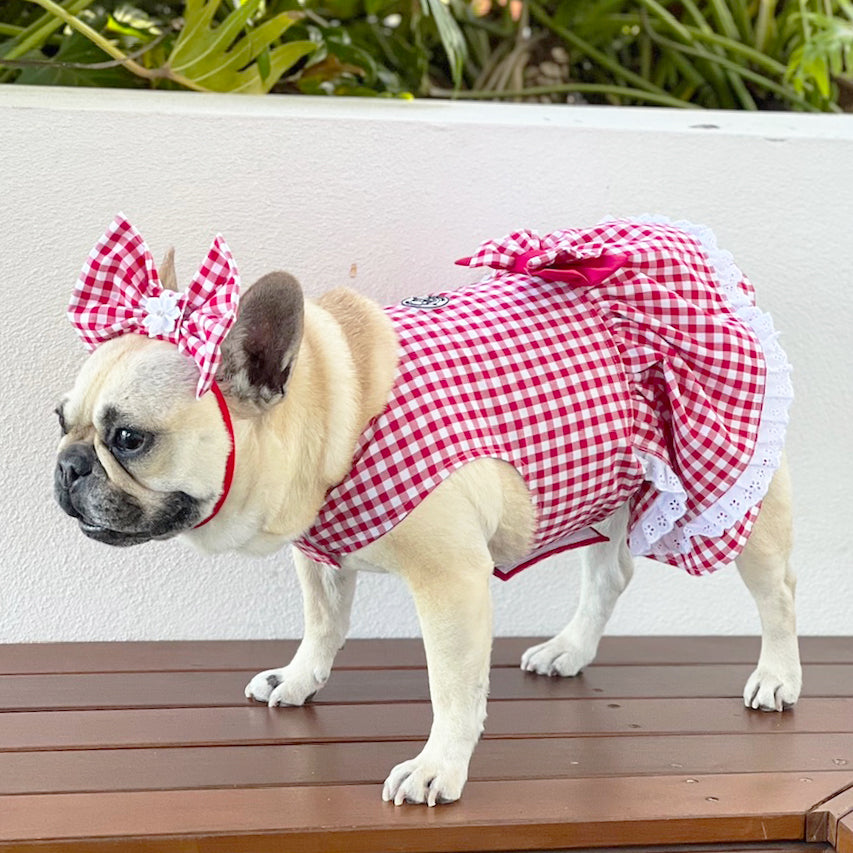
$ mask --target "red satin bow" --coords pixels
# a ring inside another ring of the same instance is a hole
[[[627,256],[613,253],[608,253],[572,243],[566,236],[571,232],[557,232],[541,238],[534,231],[519,231],[511,234],[501,240],[485,242],[475,255],[455,261],[457,265],[472,266],[487,266],[493,269],[535,276],[551,282],[561,282],[578,286],[594,286],[602,282],[627,262]]]
[[[178,293],[162,289],[150,251],[139,233],[120,213],[93,249],[80,275],[69,305],[68,316],[88,348],[92,350],[107,340],[128,333],[139,333],[170,342],[195,361],[201,373],[195,394],[199,397],[211,388],[220,359],[220,346],[236,318],[239,299],[239,274],[227,244],[221,236],[216,237],[202,265],[185,291]]]

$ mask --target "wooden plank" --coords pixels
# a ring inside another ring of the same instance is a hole
[[[0,674],[37,674],[99,672],[260,670],[282,666],[290,660],[298,644],[296,640],[253,640],[249,641],[193,641],[0,644]],[[683,637],[652,636],[648,637],[604,637],[595,663],[602,665],[755,664],[761,642],[758,637]],[[425,667],[425,660],[421,640],[407,638],[388,640],[352,639],[337,657],[336,669]],[[853,664],[853,637],[801,637],[800,645],[803,662],[815,664]],[[523,651],[544,638],[516,637],[495,639],[493,653],[493,666],[517,667]]]
[[[834,846],[837,841],[837,831],[839,822],[847,816],[853,814],[853,779],[848,769],[847,773],[849,781],[843,790],[839,790],[834,796],[816,805],[807,815],[806,826],[806,836],[807,840],[826,841]],[[848,761],[841,758],[835,758],[836,763],[843,762],[844,769],[853,764],[853,760]],[[845,754],[853,747],[853,738],[847,734],[848,747]]]
[[[381,784],[393,765],[413,754],[412,742],[384,742],[247,746],[223,746],[66,751],[0,753],[0,794],[57,793],[197,788],[345,784]],[[775,739],[759,735],[709,735],[552,739],[486,739],[476,748],[468,777],[478,781],[629,776],[679,776],[741,773],[837,771],[839,788],[850,776],[832,762],[850,746],[849,734],[787,735],[783,750]],[[825,836],[812,836],[814,840],[825,840]]]
[[[711,666],[700,667],[592,667],[580,677],[573,679],[550,679],[515,670],[495,670],[492,675],[491,699],[612,697],[736,696],[749,673],[748,667]],[[254,672],[186,672],[144,673],[129,676],[123,673],[55,675],[50,680],[50,693],[59,699],[55,709],[146,707],[227,706],[244,705],[243,688]],[[422,670],[395,670],[377,671],[367,680],[361,671],[344,670],[336,673],[315,701],[329,703],[424,701],[429,699],[426,673]],[[7,710],[29,710],[43,708],[46,688],[44,675],[0,676],[0,708]],[[847,679],[841,676],[842,667],[822,667],[811,668],[809,682],[816,695],[825,695],[839,684],[846,684],[847,695],[853,695],[853,666]]]
[[[384,849],[411,851],[525,850],[698,842],[792,840],[802,839],[805,812],[814,801],[832,794],[838,774],[813,774],[808,784],[799,773],[697,777],[693,781],[669,777],[528,781],[522,788],[516,782],[473,782],[461,802],[430,810],[382,803],[372,786],[338,786],[185,791],[179,798],[169,791],[97,794],[25,795],[1,799],[0,841],[11,843],[50,841],[50,850],[93,849],[96,839],[132,838],[158,840],[160,853],[171,852],[170,838],[204,837],[203,850],[257,850],[262,837],[268,851],[278,845],[305,853],[342,849],[354,852]]]
[[[670,665],[710,663],[756,665],[760,648],[760,636],[694,636],[678,636],[604,637],[601,641],[595,663],[599,665]],[[818,637],[802,636],[798,639],[803,664],[853,664],[853,636]],[[530,638],[509,640],[506,650],[500,648],[497,655],[509,665],[517,663],[522,652],[533,643],[543,641]]]
[[[586,850],[594,850],[598,853],[834,853],[834,849],[829,844],[811,843],[800,841],[774,841],[770,842],[699,844],[688,844],[632,846],[613,848],[587,848],[576,850],[575,853],[582,853]],[[528,853],[540,853],[540,851],[531,851]]]
[[[738,696],[758,645],[754,638],[704,647],[700,638],[653,639],[638,651],[635,638],[615,638],[604,660],[577,679],[547,679],[519,672],[516,659],[531,639],[498,640],[486,737],[475,753],[464,801],[445,808],[391,807],[380,802],[381,781],[394,763],[411,756],[425,739],[431,716],[420,641],[362,641],[360,659],[350,644],[339,669],[317,703],[302,709],[272,709],[242,700],[244,681],[260,668],[283,661],[255,659],[256,643],[131,644],[131,656],[121,661],[122,646],[96,649],[94,658],[80,658],[92,645],[70,646],[55,672],[31,676],[0,647],[0,671],[13,670],[0,684],[0,780],[0,852],[77,850],[95,853],[249,853],[269,849],[459,851],[614,848],[633,843],[635,853],[827,853],[827,844],[803,845],[806,823],[820,813],[837,818],[837,844],[845,844],[845,787],[850,785],[853,668],[844,656],[851,643],[812,644],[815,654],[834,648],[835,657],[806,668],[807,700],[784,716],[744,710]],[[264,651],[281,656],[283,643],[267,643]],[[151,666],[159,657],[164,673]]]
[[[244,688],[254,671],[218,672],[149,673],[55,674],[48,683],[43,675],[0,676],[0,710],[37,710],[45,707],[47,696],[52,709],[86,709],[244,706]],[[671,666],[593,666],[576,678],[551,678],[513,669],[494,669],[491,674],[490,700],[555,699],[694,698],[739,697],[752,667],[735,665]],[[428,680],[425,669],[376,670],[366,679],[363,670],[334,671],[326,687],[316,695],[315,704],[408,702],[429,700]],[[853,665],[812,665],[806,668],[804,697],[853,696]]]
[[[107,672],[191,671],[262,669],[282,665],[290,659],[298,646],[297,640],[268,640],[234,641],[221,641],[94,642],[0,644],[0,674],[41,674]],[[349,641],[347,649],[341,652],[338,659],[346,666],[346,657],[370,667],[379,661],[373,659],[382,654],[387,658],[389,649],[379,641],[357,641]],[[423,655],[417,660],[416,655],[419,640],[405,640],[407,651],[415,665],[425,666]]]
[[[233,708],[148,709],[125,711],[20,712],[0,714],[0,753],[5,751],[232,744],[424,740],[432,717],[429,703],[363,705],[310,705],[300,708],[270,708],[255,703]],[[600,700],[503,701],[491,703],[485,737],[540,737],[544,736],[751,733],[772,736],[791,733],[848,732],[853,714],[853,699],[816,699],[800,704],[795,711],[782,714],[750,711],[735,699],[685,700],[634,699],[615,702]]]
[[[165,841],[169,853],[245,853],[270,853],[270,838],[242,835],[232,840],[221,837],[198,837],[191,839],[173,837],[166,839],[159,837],[155,839],[125,838],[118,840],[100,839],[80,844],[76,842],[63,842],[62,850],[98,851],[96,853],[162,853]],[[824,844],[784,841],[706,844],[680,844],[584,848],[576,848],[574,853],[633,853],[837,853],[831,845]],[[2,845],[2,853],[32,853],[39,851],[50,853],[57,849],[53,844],[43,845],[37,842],[20,844],[11,843]],[[528,853],[545,853],[541,850]]]
[[[834,853],[832,845],[817,843],[809,843],[801,841],[776,841],[772,842],[735,843],[668,845],[664,847],[656,845],[648,846],[633,846],[614,848],[586,848],[596,850],[596,853]],[[585,853],[582,849],[574,853]],[[529,853],[538,853],[537,850]]]
[[[774,842],[726,843],[709,844],[705,843],[660,846],[656,845],[646,846],[631,846],[615,848],[585,848],[586,850],[595,849],[597,853],[834,853],[832,845],[799,841],[772,841]],[[579,849],[574,853],[584,853],[584,849]],[[530,851],[530,853],[539,853],[539,851]]]
[[[853,853],[853,817],[847,817],[839,822],[837,833],[837,838],[835,846],[837,853]]]

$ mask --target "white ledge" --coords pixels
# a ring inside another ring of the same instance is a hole
[[[53,110],[57,112],[80,111],[158,115],[192,115],[364,121],[421,122],[428,124],[477,124],[481,125],[603,129],[636,133],[668,131],[698,134],[719,134],[755,136],[781,141],[790,138],[853,139],[853,120],[849,115],[782,112],[758,112],[641,107],[622,107],[496,103],[426,99],[407,101],[401,99],[321,97],[294,95],[255,96],[131,90],[0,85],[0,108]]]
[[[4,483],[0,496],[5,546],[0,567],[0,641],[24,641],[299,636],[301,599],[285,555],[265,560],[234,556],[209,559],[171,542],[115,550],[88,540],[54,503],[51,492],[53,454],[59,431],[52,410],[73,379],[84,352],[64,314],[71,290],[89,249],[118,210],[123,210],[147,240],[156,258],[175,245],[180,284],[193,274],[217,230],[225,235],[246,284],[273,269],[288,269],[312,295],[343,283],[384,303],[471,280],[471,272],[452,265],[483,241],[519,228],[554,230],[614,216],[657,213],[708,225],[756,285],[762,310],[770,312],[794,369],[795,399],[788,448],[795,488],[798,623],[803,633],[853,634],[853,556],[848,520],[853,466],[848,425],[853,421],[853,364],[849,352],[853,322],[851,231],[853,208],[853,117],[832,115],[269,96],[33,87],[0,85],[2,317]],[[757,633],[754,605],[733,570],[699,581],[666,566],[643,565],[608,629],[614,633]],[[577,554],[571,553],[494,588],[496,634],[543,635],[563,628],[577,593]],[[414,612],[403,584],[390,577],[361,578],[353,618],[352,636],[402,636],[418,632]]]

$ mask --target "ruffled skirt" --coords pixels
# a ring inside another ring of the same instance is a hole
[[[595,307],[621,358],[631,391],[634,421],[633,451],[644,472],[644,483],[630,498],[631,512],[628,543],[632,553],[680,567],[692,574],[707,573],[735,559],[743,547],[781,457],[792,394],[790,366],[777,338],[771,318],[756,307],[753,288],[709,229],[660,217],[637,220],[605,222],[589,229],[569,229],[540,237],[534,232],[517,232],[502,240],[485,243],[467,263],[564,282],[582,291],[584,300]]]

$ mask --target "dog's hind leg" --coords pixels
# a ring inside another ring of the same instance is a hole
[[[757,667],[747,681],[744,691],[744,702],[749,708],[780,711],[796,702],[801,688],[801,673],[794,606],[795,576],[789,565],[792,542],[790,480],[785,459],[774,476],[748,541],[737,563],[742,578],[756,601],[762,627],[762,645]]]
[[[335,656],[346,639],[356,583],[356,572],[343,568],[332,568],[312,561],[293,548],[294,560],[302,589],[304,609],[304,629],[303,638],[291,662],[285,667],[261,672],[250,681],[245,690],[246,696],[272,705],[302,705],[324,686],[329,677]]]
[[[580,597],[575,615],[566,628],[548,642],[529,648],[522,656],[521,669],[545,675],[575,676],[594,659],[600,639],[617,601],[631,579],[633,572],[633,561],[626,543],[628,508],[626,503],[603,525],[595,525],[610,538],[608,542],[590,546],[582,551],[582,575]]]

